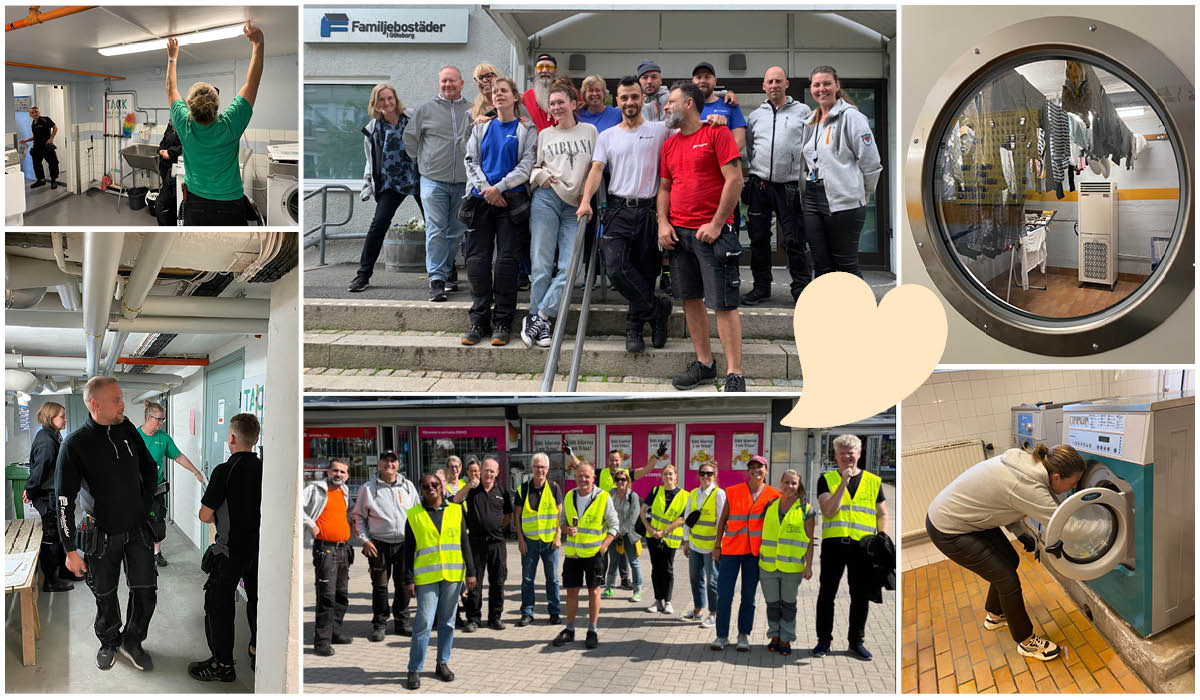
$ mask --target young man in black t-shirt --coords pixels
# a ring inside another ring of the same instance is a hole
[[[199,520],[217,525],[216,539],[204,556],[209,577],[205,587],[205,631],[212,657],[189,664],[188,673],[197,680],[231,682],[236,679],[233,656],[234,636],[235,596],[238,582],[243,580],[247,596],[246,610],[251,637],[249,646],[252,670],[256,651],[259,535],[260,530],[263,466],[254,449],[259,437],[260,424],[253,414],[241,413],[230,418],[228,441],[231,457],[212,472],[209,485],[202,498]]]

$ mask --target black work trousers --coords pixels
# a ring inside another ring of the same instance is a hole
[[[386,189],[375,195],[376,205],[373,217],[362,248],[357,276],[369,279],[372,274],[388,230],[396,212],[407,196],[390,189]],[[412,194],[424,219],[424,214],[420,199],[419,188]]]
[[[465,251],[467,272],[472,291],[473,301],[469,314],[471,323],[486,328],[497,326],[511,327],[516,308],[518,279],[522,240],[521,223],[513,221],[503,207],[497,207],[480,200],[477,204],[473,228],[467,230]]]
[[[184,224],[190,226],[232,226],[243,227],[248,225],[247,206],[244,197],[234,200],[218,200],[201,197],[191,192],[187,192],[184,204]]]
[[[316,599],[316,607],[314,637],[314,646],[328,646],[334,636],[339,636],[348,604],[348,577],[352,550],[347,542],[335,543],[316,540],[313,546],[313,561],[315,573]]]
[[[1006,618],[1013,641],[1024,642],[1033,632],[1033,626],[1024,604],[1020,580],[1017,571],[1020,560],[1019,554],[999,528],[957,535],[943,533],[935,528],[927,516],[925,526],[932,543],[951,560],[985,579],[989,585],[984,607],[986,611],[997,616],[1002,615]]]
[[[814,267],[814,277],[834,271],[843,271],[862,277],[858,265],[859,238],[868,212],[865,206],[831,213],[823,182],[807,182],[802,199],[803,229],[812,252]]]
[[[498,621],[502,613],[504,594],[503,586],[507,575],[506,554],[506,542],[502,541],[493,542],[478,540],[471,540],[470,545],[478,585],[468,592],[465,608],[465,614],[468,621],[473,621],[479,624],[482,619],[482,594],[484,573],[486,569],[488,583],[488,621]]]
[[[33,507],[40,515],[42,524],[42,531],[39,558],[39,566],[43,574],[43,583],[51,583],[60,580],[60,571],[65,568],[65,554],[59,538],[56,521],[57,511],[53,498],[53,493],[48,491],[40,491],[33,493],[27,492]]]
[[[208,645],[213,656],[220,663],[229,665],[234,661],[236,593],[239,582],[244,580],[247,597],[246,613],[250,634],[250,646],[256,647],[258,588],[258,553],[253,553],[237,557],[217,555],[212,558],[212,568],[204,587],[205,631]]]
[[[103,647],[117,648],[124,641],[139,643],[145,640],[157,600],[156,589],[157,569],[154,561],[153,538],[149,525],[143,525],[125,533],[114,534],[96,533],[94,551],[85,551],[86,580],[96,599],[97,611],[94,628]],[[122,567],[124,567],[129,594],[123,631],[118,594],[118,585]]]
[[[653,538],[646,539],[651,565],[651,577],[655,600],[671,601],[674,578],[673,570],[675,555],[677,550],[670,547],[661,539]]]
[[[812,278],[812,273],[808,258],[808,245],[804,234],[803,219],[799,210],[798,184],[770,182],[753,177],[746,185],[748,212],[747,228],[750,241],[750,264],[755,289],[769,290],[772,281],[771,264],[771,225],[773,213],[778,223],[779,233],[788,258],[788,267],[791,279],[790,288],[793,300],[797,299]]]
[[[633,208],[610,204],[604,218],[604,232],[601,243],[608,276],[618,291],[628,301],[627,328],[641,329],[643,323],[653,320],[657,304],[654,292],[654,282],[661,269],[661,255],[658,248],[656,209],[652,206]]]
[[[831,642],[835,608],[835,601],[843,574],[847,574],[850,596],[850,605],[848,625],[848,642],[850,647],[863,642],[871,592],[871,571],[866,551],[859,542],[845,538],[826,538],[821,541],[821,570],[816,615],[816,627],[818,642]]]
[[[403,552],[405,542],[389,543],[373,540],[378,556],[367,558],[372,587],[372,625],[377,628],[385,628],[390,613],[398,625],[409,626],[408,608],[410,600],[405,582],[407,566]],[[389,604],[389,581],[394,588],[394,595]]]
[[[48,167],[51,181],[57,181],[59,174],[59,164],[57,156],[56,149],[53,144],[35,144],[30,150],[30,155],[35,176],[37,182],[45,181],[45,172],[42,161],[44,160]]]

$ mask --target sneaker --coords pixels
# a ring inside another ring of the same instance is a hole
[[[641,602],[643,598],[642,593],[638,590],[633,593],[631,597],[632,602]]]
[[[746,390],[746,384],[743,375],[728,374],[725,380],[722,391],[727,392],[739,392],[744,393]]]
[[[707,382],[711,382],[716,378],[715,365],[715,361],[713,366],[705,366],[696,359],[689,364],[684,372],[675,376],[672,380],[673,386],[678,390],[690,390]]]
[[[586,649],[595,649],[598,645],[598,637],[597,632],[593,630],[589,630],[586,635],[585,643]]]
[[[393,632],[395,635],[411,637],[412,635],[412,631],[411,624],[406,620],[395,620],[394,625]]]
[[[609,599],[614,598],[616,594],[614,589],[610,586],[605,588],[603,592],[601,597],[604,599]]]
[[[506,629],[506,625],[498,619],[489,620],[488,625],[487,625],[490,629],[500,631]]]
[[[193,678],[200,681],[210,681],[233,682],[237,679],[234,666],[219,663],[213,656],[206,660],[189,663],[188,668],[188,674]]]
[[[987,613],[985,617],[984,624],[985,629],[990,631],[1002,628],[1007,626],[1006,618],[1002,615],[997,616],[990,613]]]
[[[458,283],[459,279],[457,269],[456,267],[452,266],[449,276],[445,282],[445,292],[455,292],[459,291],[459,285]]]
[[[410,690],[418,690],[421,685],[419,673],[414,671],[410,671],[407,673],[406,684],[406,688]]]
[[[43,180],[38,180],[30,186],[30,189],[38,188],[43,186],[47,184],[47,181]]]
[[[549,618],[549,624],[554,626],[561,624],[561,616],[558,614],[552,614]]]
[[[703,619],[703,615],[702,611],[691,610],[680,618],[685,621],[700,623]]]
[[[658,301],[658,307],[655,315],[651,322],[651,345],[655,348],[663,348],[667,341],[668,335],[669,321],[672,309],[672,305],[670,299],[660,298]]]
[[[632,581],[629,579],[623,579],[620,586],[623,589],[633,591],[633,586]]]
[[[463,628],[463,633],[473,633],[478,630],[478,624],[474,621],[468,620]]]
[[[443,302],[447,300],[445,289],[445,282],[442,280],[434,280],[430,282],[429,302]]]
[[[352,644],[353,640],[350,636],[339,632],[332,635],[332,644],[339,645],[347,645]]]
[[[716,621],[716,616],[711,613],[704,618],[703,622],[700,623],[700,627],[707,629],[715,627]]]
[[[820,658],[820,657],[824,657],[831,651],[831,644],[827,641],[821,641],[812,650],[812,656]]]
[[[663,601],[659,600],[655,600],[653,604],[646,609],[647,612],[656,612],[661,613],[663,610]]]
[[[560,647],[570,642],[573,642],[575,638],[575,633],[573,629],[564,629],[558,634],[552,642],[553,646]]]
[[[335,653],[334,649],[330,645],[326,644],[324,645],[319,645],[314,647],[314,653],[319,656],[324,656],[326,657],[334,655]]]
[[[715,651],[720,651],[727,647],[729,643],[727,638],[723,637],[718,637],[710,646],[711,649]]]
[[[860,642],[849,647],[850,653],[865,661],[870,661],[873,657],[872,653]]]
[[[463,345],[472,346],[478,344],[486,336],[491,335],[491,329],[479,324],[472,324],[469,330],[461,337],[460,341]]]
[[[673,615],[675,611],[671,602],[665,600],[661,610],[664,614]]]
[[[456,678],[446,663],[440,663],[436,665],[435,672],[438,678],[444,682],[451,682]]]
[[[352,293],[358,293],[363,291],[369,287],[369,278],[361,275],[357,275],[351,282],[348,287],[348,291]]]
[[[169,563],[162,554],[161,552],[155,554],[155,562],[159,567],[163,567],[168,566]]]
[[[1041,638],[1036,635],[1031,635],[1028,639],[1018,645],[1018,651],[1021,655],[1043,661],[1047,661],[1058,657],[1060,649],[1057,644],[1049,640]]]
[[[517,627],[523,627],[531,624],[534,620],[533,615],[523,614],[520,619],[516,624]]]
[[[385,627],[375,626],[367,637],[370,642],[382,642],[385,638]]]
[[[119,650],[138,670],[145,671],[149,671],[153,670],[153,666],[152,659],[149,653],[144,650],[140,642],[123,642]]]
[[[781,642],[777,636],[771,639],[766,648],[768,651],[773,653],[778,652]]]
[[[661,291],[671,291],[671,279],[669,271],[664,271],[661,275],[659,285]]]
[[[536,344],[539,348],[546,348],[550,347],[552,343],[553,327],[554,322],[553,319],[542,319],[539,317],[539,324],[537,336],[535,340]]]
[[[502,324],[498,324],[495,328],[492,335],[491,342],[491,346],[503,346],[509,343],[510,337],[510,330],[509,326]]]
[[[750,647],[748,639],[748,635],[743,634],[739,634],[737,638],[736,650],[740,652],[748,652],[750,649]]]
[[[777,649],[778,653],[784,656],[790,656],[792,652],[792,648],[790,642],[780,642]]]
[[[537,319],[536,315],[530,314],[523,317],[521,323],[521,329],[519,335],[523,343],[528,347],[532,347],[536,339]]]
[[[640,326],[637,328],[627,328],[626,333],[626,351],[630,353],[641,353],[645,351],[645,344],[642,335],[642,330]]]
[[[529,275],[521,274],[518,279],[518,291],[526,291],[530,289],[531,282]]]
[[[114,665],[115,661],[116,647],[101,646],[96,655],[96,663],[98,668],[102,670],[108,670]]]
[[[742,296],[741,301],[742,304],[751,306],[756,305],[770,298],[770,292],[769,288],[764,289],[756,286],[748,293]]]

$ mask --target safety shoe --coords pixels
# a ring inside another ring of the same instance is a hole
[[[680,618],[685,621],[700,623],[703,619],[703,611],[691,610]]]
[[[529,275],[521,274],[518,279],[518,291],[526,291],[530,289],[531,282]]]
[[[490,629],[499,631],[506,629],[506,625],[498,619],[489,620],[487,625]]]
[[[57,181],[51,179],[50,184],[50,189],[56,189],[62,184]]]
[[[491,343],[492,346],[502,346],[507,345],[510,339],[510,329],[508,325],[504,324],[497,324],[492,334]]]
[[[1044,661],[1048,661],[1055,658],[1059,655],[1060,650],[1057,644],[1049,640],[1041,638],[1036,635],[1031,635],[1028,639],[1018,645],[1018,652],[1024,656]]]
[[[655,348],[663,348],[667,341],[668,335],[669,321],[672,309],[672,305],[670,299],[660,298],[657,301],[657,307],[655,315],[651,321],[651,345]]]
[[[715,360],[712,366],[707,366],[701,363],[697,360],[693,360],[687,367],[684,372],[674,377],[672,381],[673,386],[678,390],[689,390],[706,383],[710,383],[716,378],[715,365]]]
[[[711,643],[710,648],[715,651],[719,651],[727,647],[729,643],[727,637],[718,637]]]
[[[490,335],[491,331],[490,327],[485,326],[478,324],[472,324],[469,330],[462,336],[460,340],[463,345],[472,346],[478,344],[486,336]]]
[[[42,587],[42,591],[48,593],[72,591],[74,587],[73,584],[64,582],[60,580],[50,581],[52,580],[45,580]]]
[[[412,637],[412,628],[410,623],[404,620],[395,620],[393,631],[394,635]]]
[[[333,633],[332,640],[332,644],[339,645],[348,645],[352,643],[352,637],[341,632]]]
[[[443,302],[447,300],[447,297],[445,287],[445,282],[441,280],[434,280],[430,282],[429,302]]]
[[[750,649],[749,641],[748,640],[748,636],[744,634],[739,634],[737,638],[736,650],[740,652],[748,652]]]
[[[446,663],[440,663],[436,665],[435,672],[438,678],[444,682],[451,682],[456,678]]]
[[[986,630],[996,630],[1007,626],[1006,618],[1002,615],[994,615],[990,613],[987,613],[984,622],[984,626]]]
[[[386,632],[384,627],[375,626],[367,637],[370,642],[380,642],[384,641]]]
[[[725,380],[722,391],[725,392],[739,392],[744,393],[746,390],[746,385],[744,377],[742,375],[728,374]]]
[[[557,625],[561,624],[561,616],[557,614],[552,614],[549,618],[549,625]]]
[[[356,275],[356,277],[352,280],[348,286],[348,291],[352,293],[358,293],[363,291],[369,287],[369,278],[361,275]]]
[[[197,680],[206,682],[211,681],[232,682],[236,681],[236,672],[234,666],[219,663],[213,656],[203,661],[189,663],[188,672],[191,677]]]
[[[47,180],[38,180],[30,186],[30,189],[38,188],[43,186],[47,184]]]
[[[419,672],[410,671],[407,673],[406,684],[406,688],[410,690],[418,690],[421,685]]]
[[[553,646],[560,647],[570,642],[573,642],[575,638],[575,633],[573,629],[564,629],[558,634],[552,642]]]
[[[319,656],[323,656],[327,657],[335,654],[335,650],[328,644],[320,645],[314,647],[314,653]]]
[[[528,625],[532,623],[534,619],[532,615],[523,614],[520,619],[516,624],[517,627],[523,627]]]
[[[769,288],[764,289],[756,286],[748,293],[742,296],[741,303],[745,305],[756,305],[770,298],[770,292]]]
[[[151,656],[143,648],[140,642],[134,642],[124,641],[120,647],[120,652],[132,662],[136,669],[143,671],[149,671],[153,670],[153,664]]]
[[[610,599],[615,597],[616,593],[612,587],[606,587],[602,593],[602,598],[606,599]]]
[[[873,657],[872,653],[860,642],[849,647],[850,653],[863,660],[870,661]]]
[[[674,614],[674,609],[671,601],[664,601],[662,607],[660,611],[665,614],[672,615]]]
[[[98,651],[96,657],[96,663],[98,668],[102,670],[108,670],[114,665],[115,661],[116,647],[101,646]]]
[[[670,291],[671,287],[671,277],[669,271],[664,270],[660,277],[659,286],[661,291]]]
[[[169,565],[169,563],[162,554],[161,552],[155,554],[155,563],[160,567],[164,567]]]
[[[641,353],[645,351],[645,344],[643,339],[641,325],[636,328],[628,327],[626,330],[626,351],[630,353]]]
[[[598,637],[597,632],[593,630],[589,630],[586,635],[585,642],[585,647],[588,649],[595,649],[598,645]]]
[[[459,291],[459,280],[457,268],[452,265],[450,273],[445,282],[445,292],[455,292]]]
[[[477,631],[479,626],[478,623],[472,620],[468,620],[463,628],[463,633],[473,633]]]
[[[821,657],[825,657],[830,652],[831,648],[830,642],[826,641],[820,641],[812,650],[812,656],[820,658]]]
[[[706,629],[715,627],[716,621],[716,615],[711,613],[704,618],[703,622],[700,623],[700,627]]]

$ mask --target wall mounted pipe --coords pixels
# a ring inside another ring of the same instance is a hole
[[[109,316],[124,239],[124,234],[84,232],[84,240],[82,326],[84,330],[88,376],[95,376],[99,369],[101,345]],[[64,314],[53,314],[50,316],[61,316]]]
[[[164,296],[154,295],[146,298],[141,307],[141,313],[148,316],[171,316],[201,318],[220,318],[227,317],[267,319],[270,313],[270,299],[179,296]],[[29,309],[41,312],[60,313],[71,311],[67,307],[68,301],[64,300],[60,293],[48,292],[40,302]],[[119,314],[121,310],[120,303],[114,303],[111,308],[111,314]]]
[[[6,369],[53,370],[75,370],[82,372],[86,367],[86,357],[34,355],[26,355],[15,353],[6,353],[5,358]],[[209,360],[205,358],[155,357],[120,357],[118,363],[129,365],[166,366],[208,366]]]
[[[29,13],[26,17],[5,24],[5,32],[13,31],[20,28],[28,27],[63,17],[93,9],[97,6],[67,6],[44,12],[40,12],[40,6],[30,6]]]
[[[6,66],[52,71],[81,75],[106,78],[116,80],[125,80],[124,76],[113,75],[66,68],[47,66],[11,61],[5,61]]]
[[[175,317],[142,315],[135,319],[125,319],[118,316],[104,316],[109,330],[139,333],[207,334],[263,334],[267,332],[268,320],[248,318]],[[57,313],[45,313],[40,311],[14,310],[6,313],[6,323],[11,326],[42,328],[82,328],[86,328],[83,314],[67,312]]]

